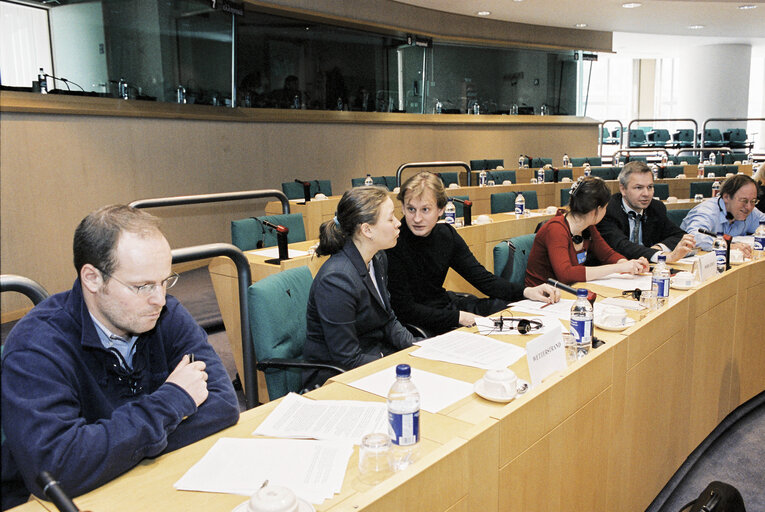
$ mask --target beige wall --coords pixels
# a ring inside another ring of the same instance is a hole
[[[574,156],[597,154],[597,125],[591,120],[561,117],[563,125],[555,124],[555,117],[538,118],[543,125],[490,123],[484,124],[393,123],[247,122],[161,119],[9,112],[4,108],[0,133],[0,230],[1,250],[0,271],[32,277],[53,293],[69,288],[75,276],[72,265],[71,243],[74,227],[88,212],[104,204],[126,202],[142,198],[280,187],[280,183],[294,177],[331,179],[336,194],[350,187],[350,179],[367,173],[392,175],[403,162],[431,160],[466,160],[482,158],[504,158],[510,167],[521,153],[553,157],[558,163],[564,151]],[[262,213],[264,202],[238,203],[156,210],[165,219],[164,228],[173,247],[212,242],[230,242],[229,220]],[[4,313],[27,305],[25,299],[7,293],[2,302]],[[456,120],[468,116],[439,116]]]

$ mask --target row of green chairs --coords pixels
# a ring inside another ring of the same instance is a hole
[[[513,212],[515,209],[515,202],[518,194],[522,194],[525,201],[525,209],[538,209],[538,200],[536,191],[520,191],[518,192],[506,192],[491,194],[490,199],[491,214],[507,212]]]
[[[281,185],[283,193],[287,196],[288,199],[304,199],[304,188],[302,184],[294,181],[291,182],[283,182]],[[316,194],[321,193],[327,196],[332,196],[331,180],[310,180],[310,194],[313,198]]]
[[[571,157],[570,160],[573,167],[582,167],[586,162],[591,166],[602,166],[602,157]]]

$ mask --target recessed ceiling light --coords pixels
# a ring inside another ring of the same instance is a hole
[[[574,25],[577,28],[584,28],[588,26],[586,23],[578,23]]]
[[[491,15],[491,12],[489,11],[478,11],[476,14],[479,16],[487,16]]]
[[[757,5],[749,4],[745,5],[742,5],[738,6],[738,9],[743,10],[748,10],[757,8]]]
[[[525,0],[512,0],[515,2],[522,2]]]
[[[638,2],[629,2],[622,4],[623,9],[624,8],[628,8],[628,9],[641,7],[642,5],[642,3]]]
[[[688,29],[695,30],[699,30],[705,28],[705,26],[703,25],[692,25],[688,26]]]

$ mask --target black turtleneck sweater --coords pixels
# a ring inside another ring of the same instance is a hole
[[[489,272],[477,261],[464,241],[452,226],[441,223],[437,224],[428,236],[422,237],[413,234],[408,227],[404,217],[400,230],[400,234],[396,247],[387,250],[389,269],[389,290],[393,309],[400,321],[438,332],[443,332],[459,326],[459,310],[447,309],[450,301],[443,284],[450,267],[480,291],[490,297],[510,301],[522,299],[523,288]]]

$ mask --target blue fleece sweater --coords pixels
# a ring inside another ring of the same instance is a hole
[[[137,339],[132,374],[121,370],[115,355],[104,348],[84,302],[78,278],[71,290],[53,296],[39,304],[14,327],[5,344],[2,362],[2,425],[6,438],[2,446],[2,509],[14,506],[26,500],[30,491],[41,497],[41,490],[34,481],[38,473],[46,469],[59,480],[64,490],[72,496],[80,495],[102,485],[133,467],[146,457],[154,457],[194,442],[237,422],[239,413],[236,396],[222,363],[208,342],[205,333],[176,299],[169,296],[155,327]],[[181,388],[165,381],[184,355],[189,353],[206,363],[208,398],[197,408],[192,398]]]

